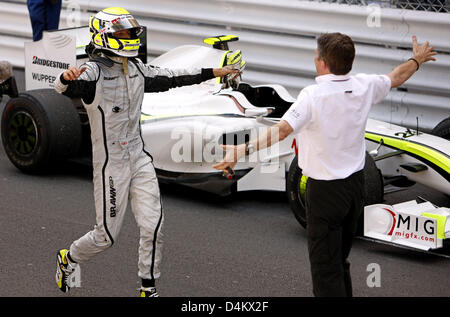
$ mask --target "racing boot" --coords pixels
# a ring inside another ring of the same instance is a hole
[[[69,261],[67,257],[68,251],[67,249],[63,249],[58,251],[57,256],[57,261],[56,282],[59,289],[63,292],[67,292],[73,287],[79,287],[81,282],[80,277],[80,269],[78,264]]]
[[[150,287],[144,288],[146,287],[142,287],[139,289],[140,293],[140,297],[159,297],[159,294],[157,292],[155,287]]]

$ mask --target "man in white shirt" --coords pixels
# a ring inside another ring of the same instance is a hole
[[[386,75],[370,75],[364,74],[350,75],[355,54],[354,44],[351,38],[339,33],[325,33],[318,38],[316,52],[314,60],[317,73],[316,84],[303,88],[296,101],[284,115],[279,123],[269,128],[267,132],[245,144],[234,146],[222,146],[227,151],[224,159],[213,167],[228,173],[239,159],[255,150],[263,149],[285,138],[294,131],[298,133],[297,139],[299,151],[298,162],[303,174],[308,177],[306,199],[307,238],[313,285],[314,296],[352,296],[352,290],[348,258],[359,217],[364,207],[364,186],[365,142],[364,138],[367,119],[371,106],[383,100],[392,88],[400,86],[416,72],[421,64],[433,60],[436,53],[427,41],[420,46],[413,35],[413,57],[395,68],[392,72]]]

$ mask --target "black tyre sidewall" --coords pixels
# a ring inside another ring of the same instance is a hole
[[[51,157],[52,160],[70,157],[76,154],[80,148],[82,140],[82,135],[80,119],[71,99],[63,95],[59,94],[54,89],[40,89],[38,90],[30,91],[28,92],[31,98],[35,100],[48,118],[49,126],[48,125],[49,134]]]
[[[50,135],[48,130],[49,124],[48,117],[38,103],[37,103],[26,95],[11,99],[5,107],[2,116],[2,140],[5,151],[11,162],[18,168],[23,171],[28,172],[41,168],[48,164],[50,151],[49,147],[50,143]],[[9,134],[7,130],[14,115],[19,112],[24,112],[30,115],[33,119],[37,128],[37,146],[31,155],[23,156],[15,151],[7,139]]]
[[[306,207],[305,202],[302,201],[300,196],[299,185],[302,175],[302,171],[298,166],[298,158],[296,155],[291,163],[288,173],[286,185],[286,190],[290,207],[293,212],[295,217],[302,227],[306,228],[307,224],[306,215]],[[383,178],[372,157],[367,152],[366,154],[364,171],[365,179],[365,186],[364,191],[365,195],[364,200],[366,205],[380,203],[383,201],[384,195]],[[358,229],[358,234],[362,234],[363,213],[360,218],[360,225]]]
[[[384,198],[384,190],[383,177],[381,171],[377,167],[373,158],[367,153],[366,154],[364,172],[365,183],[364,188],[365,198],[364,196],[365,205],[369,205],[376,204],[383,202]]]
[[[441,137],[447,140],[450,140],[450,117],[441,121],[431,132],[431,134]]]
[[[75,108],[71,99],[57,93],[52,89],[40,89],[23,92],[18,97],[10,100],[3,111],[2,120],[2,141],[6,152],[9,158],[14,165],[21,170],[28,173],[38,173],[46,171],[55,161],[76,155],[81,146],[82,138],[82,133],[80,121],[78,113]],[[32,156],[25,158],[18,155],[6,140],[8,124],[14,114],[19,111],[23,111],[30,115],[36,123],[38,139],[38,147],[35,151]]]
[[[295,217],[302,227],[306,228],[307,223],[306,218],[306,207],[300,196],[300,192],[299,185],[302,175],[302,170],[298,166],[298,156],[295,156],[290,165],[287,177],[286,186],[286,192],[288,197],[288,201],[292,211],[293,211]]]

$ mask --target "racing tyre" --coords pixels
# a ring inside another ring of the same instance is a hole
[[[441,121],[431,132],[433,135],[441,137],[447,140],[450,140],[450,117]]]
[[[366,154],[364,171],[365,181],[365,195],[364,199],[365,201],[365,205],[370,205],[379,203],[383,202],[384,198],[384,188],[383,177],[381,171],[377,167],[373,158],[367,153]]]
[[[63,159],[72,156],[78,152],[81,144],[82,134],[79,116],[70,98],[59,94],[51,89],[39,89],[20,93],[18,97],[10,100],[6,105],[3,112],[1,122],[1,130],[2,142],[6,153],[11,162],[20,170],[27,173],[34,173],[44,170],[57,160]]]
[[[306,192],[306,187],[307,177],[303,175],[302,171],[298,166],[298,156],[296,155],[292,161],[288,173],[286,186],[286,190],[290,207],[293,212],[295,217],[302,227],[306,228],[306,202],[305,198]]]
[[[291,164],[288,172],[286,188],[289,203],[296,219],[306,229],[306,209],[305,198],[307,177],[302,174],[302,170],[298,166],[298,159],[296,155]],[[384,192],[383,179],[380,170],[377,168],[373,159],[368,153],[366,153],[365,166],[364,170],[365,178],[365,204],[367,205],[379,203],[383,201]],[[361,218],[361,224],[362,222],[362,216]]]

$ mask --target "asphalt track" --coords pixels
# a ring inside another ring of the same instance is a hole
[[[174,297],[312,297],[310,274],[305,232],[295,220],[282,193],[260,192],[239,193],[227,199],[182,187],[162,185],[161,190],[165,215],[162,275],[157,284],[161,296]],[[55,284],[55,254],[58,249],[68,247],[70,243],[92,228],[95,222],[91,168],[73,163],[56,167],[51,174],[36,176],[25,175],[16,169],[9,161],[1,146],[0,149],[0,297],[86,297],[90,296],[135,297],[140,283],[137,274],[138,231],[130,209],[116,245],[82,266],[82,287],[74,289],[68,294],[60,293]],[[354,293],[357,297],[414,296],[450,296],[450,259],[434,255],[356,239],[350,256]],[[407,190],[386,195],[386,204],[412,199],[419,195],[438,205],[450,206],[450,200],[443,195],[419,185],[415,185]],[[368,266],[372,263],[379,264],[381,271],[380,287],[367,286]],[[23,72],[16,71],[20,89],[24,87]],[[2,110],[8,97],[0,105]]]

